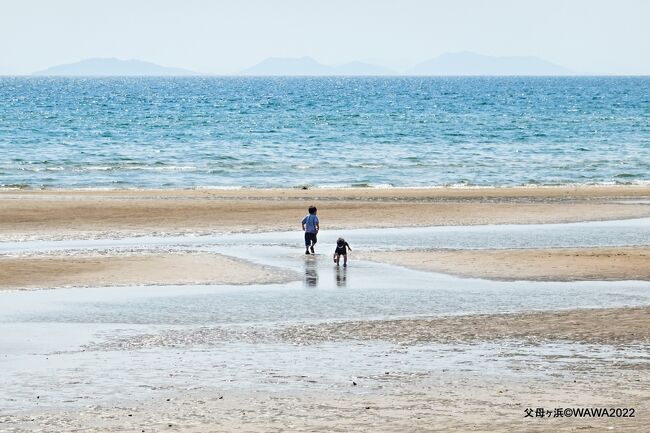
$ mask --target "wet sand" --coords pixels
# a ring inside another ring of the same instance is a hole
[[[495,314],[478,314],[425,318],[325,322],[316,324],[290,325],[273,328],[254,326],[234,330],[226,326],[204,327],[187,331],[174,330],[160,333],[110,338],[106,342],[87,345],[86,349],[103,351],[187,347],[209,344],[244,341],[249,344],[286,343],[293,345],[311,345],[336,342],[373,342],[380,341],[403,346],[426,344],[479,344],[487,342],[516,341],[526,345],[538,345],[553,342],[568,342],[584,344],[604,345],[622,348],[641,345],[650,345],[650,307],[586,309]]]
[[[284,189],[192,190],[47,190],[39,191],[7,190],[0,192],[0,239],[9,240],[115,237],[179,233],[252,232],[282,230],[299,230],[299,223],[309,204],[316,204],[325,227],[329,229],[344,228],[566,222],[628,218],[650,216],[650,186],[585,187],[575,188],[486,188],[464,189],[443,188],[421,189],[318,189],[312,190]],[[13,288],[170,283],[245,283],[286,281],[288,276],[237,263],[236,267],[226,259],[199,255],[183,257],[177,265],[163,251],[143,257],[131,256],[94,258],[84,257],[1,258],[0,287]],[[592,279],[649,279],[648,250],[608,249],[601,251],[578,250],[570,251],[443,251],[384,253],[368,253],[358,256],[424,270],[493,279],[571,280]]]
[[[549,378],[531,377],[522,383],[480,372],[468,365],[464,374],[442,372],[426,375],[400,375],[372,380],[373,386],[352,386],[348,383],[345,390],[311,392],[291,391],[280,394],[271,392],[243,393],[212,389],[205,393],[191,391],[180,394],[168,392],[151,401],[126,401],[113,405],[95,405],[79,411],[40,410],[32,414],[0,416],[0,421],[9,427],[13,433],[74,431],[79,432],[154,432],[167,431],[189,433],[246,431],[251,432],[287,431],[296,432],[474,432],[573,432],[586,431],[647,432],[650,428],[647,397],[643,384],[650,376],[647,372],[637,373],[615,370],[602,365],[589,366],[589,359],[578,361],[576,368],[591,368],[601,379],[593,384],[579,372],[564,370]],[[525,418],[525,409],[550,409],[584,408],[635,408],[635,418],[589,418],[565,417]],[[621,383],[631,383],[621,390]]]
[[[90,286],[96,287],[134,285],[201,284],[253,284],[280,283],[295,280],[298,276],[288,271],[262,266],[216,254],[181,254],[164,254],[98,255],[93,253],[83,255],[73,256],[0,257],[0,289],[48,288]]]
[[[0,256],[0,289],[19,289],[67,287],[186,284],[257,284],[282,283],[301,279],[297,273],[283,269],[261,265],[217,254],[180,252],[170,253],[164,250],[117,254],[113,252],[101,254],[91,251],[65,255]],[[410,269],[455,275],[462,277],[506,281],[597,281],[650,280],[650,247],[618,247],[614,248],[582,248],[494,250],[421,250],[352,252],[349,260],[368,260],[402,266]]]
[[[618,247],[616,248],[586,248],[491,250],[427,250],[361,252],[355,256],[359,258],[397,265],[419,270],[449,274],[466,277],[511,281],[518,280],[553,281],[620,280],[650,280],[650,247]]]
[[[19,411],[0,411],[0,431],[24,432],[221,431],[497,431],[650,431],[650,400],[647,384],[650,379],[650,307],[640,307],[376,320],[334,321],[264,325],[242,322],[235,327],[199,326],[152,327],[148,333],[110,332],[97,334],[98,341],[72,352],[19,355],[12,367],[20,370],[22,356],[31,363],[11,384],[30,395],[12,395],[7,405],[21,404]],[[1,240],[114,237],[144,234],[296,230],[308,204],[316,204],[328,228],[569,222],[650,217],[650,187],[583,187],[579,188],[284,190],[85,191],[4,191],[0,193]],[[218,255],[198,252],[174,253],[162,250],[125,254],[84,251],[72,255],[40,254],[0,257],[0,286],[7,288],[149,284],[242,284],[293,280],[293,274]],[[425,270],[494,279],[580,280],[585,279],[648,279],[648,248],[623,247],[602,249],[363,252],[371,259]],[[524,418],[526,408],[585,407],[636,408],[636,418]],[[93,398],[99,388],[114,397],[108,401]],[[98,365],[112,370],[115,376],[96,374]],[[313,297],[329,295],[326,290],[312,290]]]
[[[299,229],[299,223],[309,205],[314,204],[319,207],[319,215],[330,229],[347,228],[451,225],[549,223],[650,217],[650,187],[645,186],[532,188],[487,188],[465,189],[440,188],[424,189],[325,189],[303,190],[261,189],[219,190],[133,190],[87,191],[56,190],[38,191],[10,190],[0,192],[0,239],[73,238],[161,233],[206,233],[236,231],[266,231]]]
[[[650,344],[650,307],[630,308],[587,309],[552,312],[533,312],[510,314],[484,314],[425,319],[411,319],[329,323],[312,326],[305,325],[286,329],[282,335],[283,339],[296,343],[309,343],[327,341],[354,340],[380,340],[400,344],[441,343],[472,343],[507,339],[524,341],[530,344],[537,344],[550,341],[565,341],[594,344],[619,345]]]
[[[215,386],[208,382],[183,390],[171,385],[152,389],[146,398],[60,409],[47,407],[22,413],[0,414],[0,422],[14,432],[41,431],[175,431],[193,433],[208,431],[376,431],[389,432],[470,431],[474,432],[549,431],[647,431],[650,427],[647,382],[650,378],[650,360],[646,354],[650,338],[650,309],[630,308],[468,316],[443,318],[334,323],[314,326],[288,327],[277,336],[297,348],[312,346],[324,357],[332,356],[329,345],[347,341],[351,354],[380,340],[392,343],[378,350],[367,366],[348,365],[345,378],[331,379],[340,375],[339,371],[313,371],[301,364],[297,365],[290,376],[252,364],[262,384],[282,386],[282,393],[265,390],[247,391],[231,386]],[[634,408],[635,418],[525,417],[526,409],[585,408]],[[422,357],[434,359],[425,370],[399,360]],[[182,368],[173,374],[192,374],[185,354]],[[215,342],[219,350],[232,350],[227,342]],[[97,354],[104,350],[115,351],[114,347],[87,349]],[[180,355],[182,346],[173,345],[169,348]],[[214,365],[214,374],[219,375],[219,365]],[[163,348],[168,338],[159,340]],[[36,399],[29,404],[39,406]]]

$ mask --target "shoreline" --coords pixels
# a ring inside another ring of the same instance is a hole
[[[333,229],[503,224],[561,223],[650,217],[650,186],[627,187],[474,189],[333,189],[311,190],[278,189],[198,190],[16,191],[0,191],[0,240],[71,238],[91,238],[99,235],[130,236],[157,233],[186,233],[205,234],[219,232],[255,232],[297,230],[309,204],[317,205],[324,228]]]
[[[303,195],[313,193],[320,193],[324,195],[334,194],[339,195],[343,192],[353,192],[357,194],[363,194],[392,195],[397,192],[404,193],[408,195],[467,196],[472,196],[478,193],[509,196],[523,195],[524,192],[550,196],[567,194],[584,196],[599,192],[598,196],[634,196],[639,195],[648,196],[650,192],[650,180],[635,184],[611,184],[607,183],[597,184],[520,185],[486,186],[453,185],[415,186],[300,186],[290,187],[210,186],[172,187],[167,188],[133,187],[118,188],[110,187],[82,187],[78,188],[56,187],[49,188],[27,187],[0,187],[0,196],[4,194],[42,194],[79,193],[83,194],[104,193],[126,194],[151,193],[172,193],[177,194],[190,193],[223,193],[227,195],[245,192],[263,195],[273,194],[290,195]]]
[[[309,184],[289,186],[256,186],[246,185],[230,186],[208,185],[203,186],[195,185],[181,185],[165,187],[133,186],[114,187],[108,186],[82,186],[76,187],[54,186],[35,186],[24,184],[8,184],[0,187],[0,193],[10,191],[19,191],[30,192],[41,191],[45,192],[50,191],[56,192],[67,191],[189,191],[238,191],[242,190],[257,191],[269,190],[274,191],[283,190],[310,191],[333,190],[479,190],[558,189],[609,188],[645,188],[650,187],[650,180],[639,180],[634,182],[617,183],[612,181],[597,183],[577,183],[543,184],[536,183],[526,184],[483,185],[453,184],[419,185],[415,186],[383,184],[333,184],[313,185]]]

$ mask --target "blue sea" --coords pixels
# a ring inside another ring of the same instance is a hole
[[[50,78],[0,77],[0,188],[119,188],[404,186],[499,186],[588,184],[633,184],[650,182],[650,77],[547,77],[355,78],[351,77],[293,78]]]

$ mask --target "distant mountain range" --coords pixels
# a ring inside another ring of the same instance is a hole
[[[459,52],[457,53],[447,53],[416,65],[403,73],[370,63],[352,62],[337,66],[331,66],[320,63],[311,57],[289,58],[272,57],[241,71],[235,75],[258,76],[376,76],[399,75],[434,76],[511,75],[575,75],[574,71],[533,56],[492,57],[469,52]],[[153,63],[137,60],[122,60],[114,58],[93,58],[74,63],[56,66],[36,72],[32,75],[73,76],[190,76],[203,75],[196,72],[184,69],[161,66]]]
[[[533,56],[492,57],[469,52],[461,52],[457,53],[447,53],[433,59],[421,63],[406,71],[407,75],[463,76],[472,75],[571,75],[576,74],[568,69]]]
[[[568,69],[533,56],[493,57],[467,52],[447,53],[419,64],[401,74],[393,70],[379,66],[360,62],[353,62],[335,67],[324,65],[310,57],[292,58],[269,58],[239,73],[243,75],[275,76],[358,75],[411,75],[436,76],[501,75],[574,75],[575,73]]]
[[[269,76],[331,76],[360,75],[398,75],[397,72],[384,67],[361,62],[351,62],[335,67],[322,64],[310,57],[292,58],[274,58],[266,59],[255,65],[240,72],[241,75]]]
[[[180,68],[165,67],[152,63],[134,59],[130,60],[122,60],[114,58],[91,58],[74,63],[59,65],[40,71],[34,73],[31,75],[46,76],[194,76],[199,74],[192,71]]]

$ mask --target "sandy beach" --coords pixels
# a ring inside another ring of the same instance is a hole
[[[283,376],[278,372],[255,365],[261,381],[291,388],[280,393],[262,390],[247,392],[206,384],[199,390],[176,391],[173,386],[162,388],[147,398],[133,398],[109,404],[88,405],[81,409],[60,410],[44,408],[24,414],[0,414],[0,422],[17,432],[74,430],[115,432],[126,431],[175,431],[195,433],[214,430],[263,432],[271,430],[314,431],[437,431],[508,432],[512,430],[538,432],[608,431],[639,432],[650,428],[647,382],[650,377],[646,348],[650,341],[648,308],[634,308],[465,316],[446,318],[333,323],[316,326],[287,327],[277,334],[258,335],[252,344],[261,348],[270,339],[296,344],[304,351],[312,347],[326,359],[331,346],[339,344],[352,353],[376,340],[398,343],[383,347],[374,361],[373,373],[334,379],[336,371],[327,371],[321,375],[300,364],[292,368],[293,375]],[[634,408],[633,418],[600,418],[569,416],[526,417],[526,411],[541,409],[553,411],[580,408]],[[424,371],[399,363],[405,356],[413,362],[432,356],[436,358],[435,367]],[[131,337],[130,351],[136,354],[140,343],[150,351],[155,347],[147,336]],[[174,334],[161,336],[156,342],[176,352],[186,347],[173,342]],[[118,339],[106,346],[85,348],[91,353],[116,350],[116,344],[126,344]],[[176,337],[190,348],[196,343],[181,335]],[[228,349],[227,340],[218,344]],[[319,361],[311,358],[310,366]]]
[[[280,283],[294,280],[299,277],[287,271],[256,265],[216,254],[161,254],[141,253],[115,256],[95,255],[11,258],[0,257],[0,289],[15,289],[99,286],[152,285],[180,284],[253,284]]]
[[[567,248],[353,250],[348,271],[335,270],[328,254],[307,258],[300,247],[300,221],[309,205],[316,204],[324,229],[562,223],[650,218],[650,187],[622,186],[618,187],[450,189],[181,190],[41,191],[10,190],[0,193],[0,239],[8,244],[35,240],[34,249],[0,254],[0,295],[44,302],[44,308],[8,326],[3,338],[14,343],[13,326],[33,333],[31,339],[55,334],[60,324],[67,334],[79,322],[98,329],[90,340],[75,348],[49,351],[40,348],[2,360],[19,373],[4,377],[8,383],[6,405],[20,409],[0,412],[0,431],[24,432],[217,431],[533,431],[644,431],[650,429],[649,379],[650,311],[643,301],[645,282],[650,280],[650,249],[644,245]],[[407,303],[414,290],[422,290],[432,312],[442,300],[425,296],[440,289],[464,302],[461,286],[473,289],[467,299],[489,299],[498,284],[509,284],[501,311],[507,311],[520,284],[566,284],[545,289],[552,293],[568,289],[586,299],[578,304],[590,306],[593,281],[593,298],[610,296],[615,306],[642,299],[636,307],[564,308],[561,299],[546,311],[534,311],[382,317],[388,294],[355,285],[363,278],[374,275],[379,268],[427,282],[427,275],[412,270],[457,276],[453,288],[444,278],[426,287],[401,285],[394,301]],[[268,262],[252,260],[274,249],[256,251],[254,242],[243,247],[227,243],[217,253],[201,243],[183,245],[145,244],[140,247],[93,245],[94,240],[152,236],[274,232],[295,230],[297,247],[282,246]],[[525,418],[525,409],[578,407],[635,408],[635,418]],[[340,319],[337,312],[353,304],[371,308],[365,317]],[[336,321],[322,319],[328,301],[338,296],[343,300],[334,307]],[[89,241],[76,249],[52,248],[59,241]],[[287,283],[286,293],[264,289],[268,283]],[[179,285],[170,294],[158,293],[164,285]],[[206,287],[184,297],[187,286]],[[48,315],[49,308],[61,308],[60,317]],[[93,292],[74,309],[75,298]],[[33,356],[31,367],[23,365],[22,356]],[[292,320],[294,308],[308,313]],[[301,279],[326,287],[301,285]],[[246,290],[258,290],[251,298],[245,297]],[[462,284],[465,278],[485,279]],[[256,311],[273,313],[258,318]]]
[[[372,252],[359,253],[358,257],[407,267],[419,270],[457,275],[463,277],[510,281],[523,280],[548,281],[622,280],[650,280],[650,247],[620,247],[618,248],[584,248],[496,250],[449,251],[443,250]]]
[[[193,234],[297,230],[308,205],[316,204],[325,229],[449,225],[555,223],[650,217],[650,187],[620,186],[616,187],[597,187],[437,189],[359,189],[271,190],[259,189],[217,190],[187,190],[35,191],[7,190],[0,193],[0,238],[5,240],[85,238],[172,234]],[[215,255],[193,255],[169,256],[166,251],[134,252],[117,257],[97,256],[1,257],[0,288],[20,288],[98,285],[189,283],[237,284],[287,281],[288,276],[277,270],[263,269]],[[647,248],[484,251],[439,251],[359,252],[358,258],[376,260],[421,270],[500,280],[648,280],[650,254]]]
[[[484,341],[513,340],[523,341],[529,344],[539,344],[556,341],[621,346],[650,343],[650,307],[633,308],[597,309],[572,310],[555,312],[541,312],[461,316],[430,319],[411,319],[356,322],[343,322],[313,326],[302,326],[285,329],[281,337],[293,342],[303,342],[312,343],[320,341],[355,340],[383,340],[406,345],[425,343],[474,343]]]
[[[255,284],[281,283],[300,279],[296,273],[268,266],[262,266],[216,254],[171,254],[164,252],[135,252],[119,255],[96,255],[88,254],[15,257],[0,257],[0,289],[25,289],[67,287],[175,284]],[[409,251],[382,251],[353,253],[354,259],[369,260],[425,271],[456,275],[463,277],[508,281],[526,280],[535,281],[591,281],[650,280],[650,248],[614,248],[557,249],[553,250]]]
[[[206,233],[236,231],[267,231],[300,229],[299,222],[311,203],[319,207],[319,215],[329,229],[348,228],[455,225],[551,223],[637,218],[650,216],[650,187],[644,186],[586,187],[438,189],[371,188],[292,190],[272,189],[203,190],[122,190],[100,191],[46,190],[42,191],[8,190],[0,192],[0,239],[85,238],[91,237],[126,236],[156,233]]]

